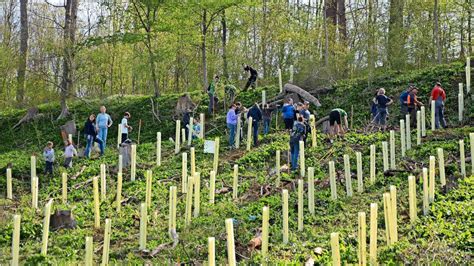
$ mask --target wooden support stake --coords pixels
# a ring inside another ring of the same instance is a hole
[[[405,128],[405,124],[404,120],[400,120],[400,134],[401,152],[401,156],[404,157],[405,157],[406,153],[406,138],[405,133],[406,135]]]
[[[146,206],[151,207],[151,203],[152,189],[152,177],[153,175],[151,170],[147,170],[146,173],[146,195],[145,200]]]
[[[190,146],[191,146],[193,134],[194,117],[190,117],[189,124],[187,125],[188,127],[188,140],[187,145]]]
[[[180,142],[181,126],[181,122],[180,120],[176,120],[175,140],[175,154],[178,154],[180,151]]]
[[[214,159],[213,162],[213,170],[216,174],[217,176],[218,172],[219,154],[220,144],[220,138],[216,136],[215,141]]]
[[[430,156],[429,159],[429,201],[430,203],[434,202],[435,194],[436,183],[435,178],[435,174],[436,168],[435,170],[436,164],[436,160],[434,156]]]
[[[117,139],[117,148],[119,148],[121,143],[122,143],[122,124],[120,123],[119,125],[118,123]]]
[[[315,201],[314,194],[314,167],[308,167],[308,206],[310,214],[314,214],[315,212],[315,204],[314,199]]]
[[[417,145],[421,145],[421,138],[422,134],[421,129],[421,112],[419,111],[418,110],[416,115],[417,129]]]
[[[157,132],[156,150],[156,162],[157,166],[161,166],[161,132]]]
[[[463,87],[463,83],[459,83],[458,103],[458,119],[461,124],[463,120],[464,104],[464,96]]]
[[[248,120],[248,124],[247,141],[246,150],[249,151],[250,151],[252,143],[252,131],[253,119],[251,116]]]
[[[464,140],[459,140],[460,159],[461,174],[465,177],[466,175],[466,164],[465,153],[465,149]]]
[[[213,237],[209,237],[208,240],[208,266],[216,266],[215,255],[215,238]]]
[[[378,216],[378,207],[377,203],[371,203],[370,206],[370,243],[369,252],[370,264],[372,265],[376,265],[377,261],[377,232],[378,222],[377,224]]]
[[[310,115],[310,122],[311,134],[312,146],[313,148],[317,147],[317,139],[316,128],[315,119],[315,115]]]
[[[385,229],[386,241],[388,246],[390,246],[392,244],[391,235],[391,224],[390,224],[392,216],[391,211],[390,193],[384,193],[383,196],[384,213]]]
[[[416,198],[416,184],[415,177],[413,176],[409,176],[408,179],[409,200],[409,212],[410,222],[413,223],[415,222],[417,217]]]
[[[366,265],[366,216],[365,212],[359,212],[358,215],[358,253],[359,265]]]
[[[396,155],[395,136],[395,132],[394,130],[390,130],[390,169],[395,170],[396,168]]]
[[[282,228],[283,238],[283,244],[287,244],[288,243],[289,235],[289,202],[288,204],[289,199],[289,195],[288,190],[284,189],[283,191],[282,189],[283,207],[282,206],[283,211],[283,224]]]
[[[283,92],[283,88],[282,75],[281,69],[279,67],[278,72],[279,87],[279,91],[280,93]]]
[[[93,189],[94,207],[94,216],[95,220],[94,226],[96,229],[100,228],[100,208],[99,191],[98,178],[97,176],[93,178]]]
[[[12,170],[11,168],[7,168],[6,170],[7,182],[7,199],[13,200],[12,185]]]
[[[364,190],[363,185],[363,178],[362,161],[362,156],[361,152],[356,152],[356,156],[357,174],[358,187],[357,191],[361,194]]]
[[[426,215],[429,213],[429,192],[428,173],[428,169],[424,167],[422,170],[423,186],[423,214]]]
[[[234,237],[233,220],[232,218],[225,219],[227,238],[227,249],[228,265],[231,266],[235,266],[237,265],[235,251]]]
[[[68,181],[67,174],[68,173],[64,172],[62,174],[62,202],[64,205],[67,201],[68,187]]]
[[[181,135],[180,133],[181,137],[181,145],[185,145],[187,141],[186,139],[187,135],[186,137],[186,131],[183,127],[181,130]],[[186,124],[185,126],[187,126]]]
[[[268,254],[269,236],[269,207],[265,206],[264,208],[263,206],[262,223],[262,245],[261,249],[263,260],[264,263],[267,258]]]
[[[209,202],[210,204],[214,204],[215,202],[215,189],[216,175],[214,171],[210,171],[210,185],[209,198]]]
[[[132,144],[131,147],[131,181],[135,181],[136,175],[136,156],[137,146],[136,144]]]
[[[185,225],[188,226],[190,225],[192,216],[192,210],[193,190],[194,176],[189,176],[188,179],[187,186],[188,184],[186,198],[185,217]]]
[[[431,130],[434,131],[435,131],[436,127],[435,129],[435,102],[433,99],[431,102]]]
[[[466,76],[466,84],[467,94],[471,93],[470,92],[471,86],[471,73],[470,56],[466,57],[466,72],[465,70]]]
[[[235,137],[235,146],[238,150],[240,146],[240,140],[242,135],[241,134],[241,117],[239,113],[237,120],[237,127]]]
[[[139,122],[138,133],[137,143],[140,144],[141,129],[142,124],[142,120],[140,118]]]
[[[426,137],[426,111],[425,106],[421,106],[420,110],[421,112],[421,133],[422,137]]]
[[[382,141],[382,148],[383,166],[383,170],[384,172],[388,170],[389,170],[389,158],[388,143],[386,141]]]
[[[100,176],[101,184],[100,189],[101,195],[101,199],[103,202],[106,198],[106,168],[105,164],[101,164],[100,167]]]
[[[38,184],[39,180],[38,177],[33,177],[32,180],[32,207],[35,209],[39,208],[38,207]]]
[[[117,175],[117,186],[116,203],[116,209],[117,213],[119,213],[121,209],[122,193],[122,188],[123,176],[122,172],[119,172]]]
[[[266,103],[266,92],[264,89],[262,92],[262,107],[263,109],[263,105],[267,104]]]
[[[51,209],[53,201],[51,198],[45,206],[44,209],[43,232],[42,237],[42,243],[41,254],[44,256],[48,255],[47,254],[48,243],[49,233],[50,219]]]
[[[19,252],[20,246],[19,248],[20,242],[20,233],[21,219],[21,215],[14,215],[13,218],[13,225],[12,246],[12,256],[11,265],[14,266],[18,266],[19,264]]]
[[[198,172],[196,172],[194,176],[194,217],[199,217],[200,211],[200,173]]]
[[[290,65],[290,76],[289,83],[293,84],[293,79],[294,69],[293,65]]]
[[[31,167],[30,176],[32,178],[37,176],[36,173],[36,156],[32,155],[31,158],[30,163]]]
[[[373,143],[371,146],[370,144],[370,178],[371,184],[374,184],[376,180],[376,147]]]
[[[304,216],[303,212],[304,208],[304,194],[303,196],[304,188],[304,183],[302,179],[299,179],[298,182],[298,231],[303,231],[303,220]]]
[[[139,244],[139,250],[144,250],[146,249],[147,237],[147,219],[148,221],[147,212],[147,204],[145,203],[141,203],[140,206],[140,225]]]
[[[439,167],[440,181],[441,186],[444,187],[446,184],[445,172],[445,168],[444,153],[442,148],[438,148],[437,151]]]
[[[276,175],[277,177],[276,182],[276,186],[278,187],[280,186],[281,174],[280,170],[281,168],[280,163],[280,159],[281,155],[280,150],[277,150],[276,153]]]
[[[122,173],[123,171],[123,156],[119,154],[118,157],[118,173]]]
[[[93,237],[89,236],[87,236],[85,242],[85,260],[84,262],[85,266],[93,266],[93,253],[94,255],[93,246]]]
[[[105,223],[104,238],[103,242],[103,246],[102,263],[101,265],[104,266],[109,264],[109,251],[110,245],[111,225],[111,220],[106,218]]]
[[[239,169],[237,164],[234,164],[233,169],[233,198],[234,200],[237,199],[238,195],[238,171]]]
[[[350,165],[350,160],[349,155],[345,154],[344,153],[343,159],[344,157],[344,171],[346,186],[346,193],[348,197],[352,197],[353,193],[352,188],[352,183]]]
[[[339,233],[334,233],[334,232],[330,234],[331,241],[332,259],[332,265],[335,266],[340,266],[341,264],[340,256],[339,239]]]
[[[331,193],[331,197],[334,201],[335,200],[337,199],[337,192],[335,172],[335,166],[334,161],[329,161],[329,174]]]
[[[181,185],[182,193],[187,193],[187,181],[188,177],[187,162],[187,153],[182,153],[182,172],[181,176],[182,180]]]
[[[169,206],[169,232],[171,236],[173,232],[176,232],[176,224],[177,204],[177,188],[176,186],[172,186],[171,185],[170,190],[169,201],[170,199]]]
[[[471,175],[474,175],[474,133],[470,133],[469,135],[470,139],[470,146],[471,162]]]
[[[300,173],[301,177],[305,177],[305,158],[304,143],[303,141],[299,141],[299,149],[300,169]]]
[[[411,122],[410,114],[407,114],[405,119],[406,127],[405,125],[406,131],[406,149],[407,151],[411,149],[412,145],[411,144],[411,126],[410,122]]]
[[[205,115],[204,113],[200,113],[200,128],[199,137],[200,139],[204,139],[205,133]]]

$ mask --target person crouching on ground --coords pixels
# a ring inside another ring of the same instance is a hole
[[[299,141],[303,140],[303,136],[305,135],[305,130],[304,119],[301,115],[297,115],[297,120],[294,124],[292,129],[290,132],[290,142],[291,164],[291,169],[292,171],[296,171],[298,166],[299,146]]]
[[[49,141],[48,141],[46,146],[44,149],[43,154],[43,158],[44,156],[46,166],[45,167],[45,175],[53,175],[53,168],[55,157],[55,155],[53,147],[54,146],[53,142]]]
[[[124,116],[121,122],[121,133],[122,131],[121,139],[121,143],[123,143],[128,139],[129,129],[131,132],[132,128],[132,127],[128,125],[128,121],[131,117],[130,113],[125,111]]]
[[[64,165],[62,165],[66,168],[72,168],[72,160],[74,156],[77,156],[77,152],[72,142],[68,140],[67,143],[68,143],[66,147],[65,148],[64,156],[65,158]]]

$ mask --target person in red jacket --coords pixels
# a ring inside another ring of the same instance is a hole
[[[446,128],[446,122],[444,116],[444,107],[446,99],[446,94],[444,90],[441,86],[441,82],[437,82],[431,92],[430,102],[435,100],[435,124],[436,128],[440,128],[440,123],[443,128]]]

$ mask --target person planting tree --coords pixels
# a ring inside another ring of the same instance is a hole
[[[416,127],[416,115],[417,109],[419,106],[423,106],[423,105],[417,98],[418,89],[415,86],[409,93],[407,98],[408,112],[410,115],[411,125],[412,127]]]
[[[329,117],[330,131],[330,135],[331,139],[335,136],[342,136],[344,135],[346,130],[348,130],[348,116],[346,112],[342,109],[338,108],[335,108],[330,112]],[[342,124],[342,120],[344,120],[344,127]]]
[[[244,88],[244,92],[245,91],[250,87],[252,87],[254,90],[256,87],[256,81],[258,76],[258,72],[253,68],[248,65],[245,65],[244,67],[244,71],[248,72],[250,75],[246,84]]]

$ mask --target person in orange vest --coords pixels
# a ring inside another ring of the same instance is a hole
[[[444,116],[444,107],[446,98],[446,94],[444,90],[441,86],[441,82],[437,82],[431,92],[430,101],[435,101],[435,124],[436,128],[440,128],[440,123],[443,128],[446,128],[446,122]]]
[[[419,100],[418,102],[417,96],[418,88],[414,87],[410,92],[407,98],[408,113],[410,114],[411,126],[414,127],[416,126],[416,115],[417,109],[419,106],[423,106],[423,102],[422,104]]]

